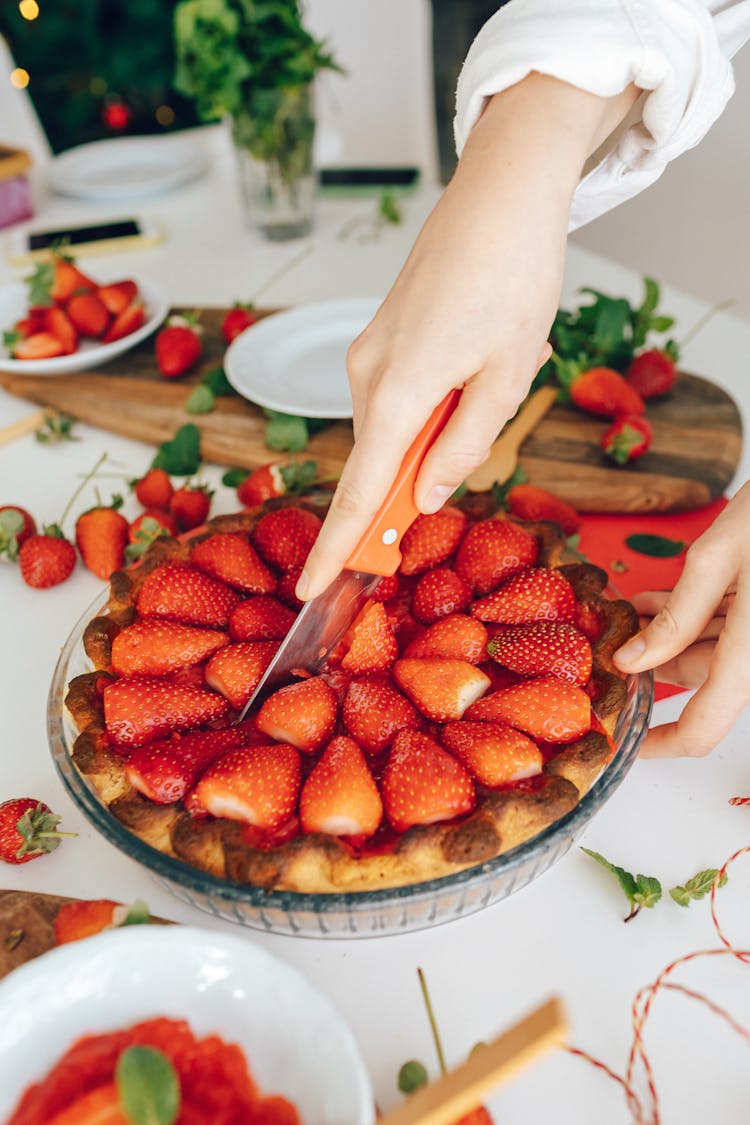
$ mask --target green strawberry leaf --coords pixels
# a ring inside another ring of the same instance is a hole
[[[295,452],[299,452],[305,449],[309,440],[309,431],[307,421],[304,417],[291,415],[265,408],[265,413],[268,419],[265,436],[266,445],[273,450]]]
[[[42,261],[36,265],[31,275],[23,279],[29,284],[29,293],[28,300],[30,306],[47,306],[52,305],[51,290],[54,282],[55,268],[53,261]]]
[[[280,467],[280,472],[286,488],[286,492],[290,494],[300,494],[307,490],[314,481],[317,475],[317,462],[313,460],[307,460],[301,463],[295,462]]]
[[[212,412],[215,408],[215,395],[208,385],[200,384],[193,388],[185,403],[185,411],[192,414],[206,414]]]
[[[403,1064],[398,1073],[398,1089],[405,1094],[409,1094],[427,1084],[428,1078],[426,1069],[422,1063],[417,1060],[410,1060]]]
[[[135,900],[129,907],[127,914],[125,918],[120,925],[126,926],[150,923],[151,918],[150,912],[146,903],[141,900]]]
[[[205,386],[217,396],[222,396],[237,395],[236,391],[229,382],[224,371],[223,367],[218,366],[207,371],[202,378],[201,383]]]
[[[76,420],[71,416],[64,413],[60,414],[50,413],[44,415],[44,423],[35,433],[35,438],[39,443],[52,445],[67,441],[78,441],[81,439],[72,432]]]
[[[118,1060],[115,1071],[115,1078],[120,1104],[125,1114],[133,1125],[173,1125],[179,1115],[181,1096],[178,1076],[171,1062],[161,1051],[149,1046],[132,1046],[123,1051]]]
[[[378,213],[382,220],[388,223],[396,225],[401,224],[403,217],[402,209],[393,191],[385,190],[380,195],[378,206]]]
[[[200,465],[200,429],[190,422],[179,429],[172,440],[162,443],[150,466],[164,469],[169,475],[190,477],[197,472]]]
[[[670,889],[669,893],[671,898],[680,906],[687,907],[692,900],[700,900],[710,892],[719,874],[719,869],[706,869],[699,872],[683,885],[678,885]],[[727,881],[727,876],[725,872],[719,880],[718,886],[723,887]]]
[[[684,552],[688,544],[682,541],[673,540],[662,536],[649,533],[637,533],[627,537],[624,544],[634,551],[652,557],[668,558],[678,556]]]
[[[230,488],[238,488],[249,475],[249,471],[241,468],[234,468],[226,471],[221,478],[223,485]]]

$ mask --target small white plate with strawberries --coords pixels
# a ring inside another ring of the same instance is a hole
[[[40,263],[27,281],[10,283],[0,288],[0,370],[32,375],[53,376],[73,373],[100,366],[133,347],[156,330],[166,317],[169,307],[165,292],[153,282],[131,278],[102,282],[82,272],[72,260],[62,255],[56,255]]]

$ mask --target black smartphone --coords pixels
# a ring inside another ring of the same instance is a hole
[[[329,167],[321,169],[319,175],[320,186],[325,189],[331,188],[352,189],[394,188],[405,189],[413,188],[419,180],[419,169],[414,166],[361,167]]]
[[[94,224],[38,230],[30,229],[13,231],[8,237],[8,259],[13,264],[22,264],[44,255],[50,248],[58,244],[66,244],[76,256],[89,254],[114,252],[128,248],[139,248],[157,243],[162,237],[160,228],[153,221],[134,218],[122,218]]]

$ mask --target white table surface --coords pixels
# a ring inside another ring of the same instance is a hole
[[[576,849],[543,877],[510,899],[466,919],[412,935],[355,941],[295,939],[246,930],[247,936],[299,968],[333,999],[357,1036],[382,1109],[397,1104],[396,1076],[402,1061],[416,1056],[436,1072],[433,1048],[416,977],[418,964],[426,971],[450,1063],[458,1064],[477,1040],[491,1037],[552,993],[563,996],[572,1024],[571,1040],[622,1073],[631,1039],[630,1006],[634,995],[678,955],[718,945],[706,900],[680,910],[665,892],[704,867],[717,866],[750,840],[750,808],[729,808],[730,796],[750,793],[749,719],[747,715],[709,758],[695,761],[639,762],[585,834],[583,843],[628,869],[660,877],[666,900],[624,926],[625,901],[613,880]],[[45,730],[46,693],[59,648],[80,615],[102,587],[80,564],[70,581],[46,592],[29,589],[13,566],[0,566],[2,729],[0,745],[0,797],[30,795],[45,801],[63,816],[63,828],[80,833],[47,858],[0,872],[0,886],[88,897],[144,898],[154,913],[212,928],[230,927],[175,900],[143,870],[100,838],[69,800],[51,765]],[[210,177],[136,209],[163,222],[167,238],[159,248],[92,260],[91,269],[101,276],[137,274],[162,282],[174,303],[201,305],[251,297],[264,279],[298,252],[300,243],[269,245],[245,226],[237,198],[231,160],[221,133],[212,131],[213,171]],[[746,1122],[750,1077],[748,1046],[698,1003],[669,992],[657,1000],[646,1034],[660,1090],[663,1125],[702,1125],[709,1118],[726,1125]],[[336,237],[348,217],[374,212],[373,200],[329,200],[320,202],[310,255],[262,297],[265,303],[284,304],[332,297],[382,294],[387,290],[437,192],[427,187],[404,202],[405,221],[368,245]],[[77,479],[106,449],[110,467],[131,478],[144,472],[153,448],[79,424],[80,441],[48,449],[28,437],[0,449],[0,502],[26,505],[42,523],[57,518]],[[618,1125],[632,1120],[618,1087],[588,1064],[557,1052],[489,1100],[498,1125],[555,1120],[556,1125]],[[750,398],[746,369],[750,345],[750,324],[722,313],[685,352],[684,365],[725,385],[748,417]],[[738,1020],[750,1024],[750,970],[727,958],[713,958],[682,969],[678,979],[729,1006]],[[636,297],[641,285],[634,273],[573,246],[569,255],[564,302],[583,284]],[[738,946],[750,945],[749,862],[737,864],[719,900],[723,920]],[[133,211],[41,197],[37,226],[125,215]],[[705,306],[670,289],[662,300],[686,331]],[[26,415],[32,407],[0,391],[0,427]],[[236,499],[211,468],[217,487],[213,513],[232,510]],[[657,705],[655,719],[663,722],[679,713],[684,696]],[[18,275],[1,261],[0,284]],[[746,454],[735,486],[749,475]]]

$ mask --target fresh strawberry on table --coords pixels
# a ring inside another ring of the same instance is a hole
[[[245,705],[258,684],[279,647],[279,641],[267,640],[233,643],[215,653],[208,661],[205,672],[206,683],[228,699],[234,710],[241,710]]]
[[[474,783],[465,768],[450,754],[431,738],[419,731],[403,730],[396,735],[382,780],[382,796],[388,820],[397,832],[403,832],[416,825],[433,823],[453,818],[470,812],[475,804]]]
[[[247,328],[255,324],[258,318],[254,311],[252,305],[236,303],[233,307],[225,316],[222,322],[221,331],[225,341],[228,345]]]
[[[158,618],[138,620],[121,630],[112,641],[111,661],[114,672],[125,677],[138,675],[153,676],[164,676],[207,659],[223,646],[229,644],[229,638],[223,631],[182,624]]]
[[[640,457],[648,451],[653,437],[652,427],[645,417],[636,414],[619,416],[600,438],[601,447],[605,454],[618,465],[624,465]]]
[[[379,792],[361,749],[351,737],[339,736],[330,742],[305,782],[300,797],[299,813],[303,831],[324,833],[337,836],[368,837],[376,832],[382,820],[383,806]]]
[[[252,471],[237,487],[237,496],[240,503],[246,508],[252,508],[260,505],[266,501],[285,494],[286,488],[280,465],[276,463],[269,463]]]
[[[208,767],[230,750],[246,744],[247,732],[241,725],[219,730],[197,731],[172,737],[135,749],[128,757],[125,770],[128,781],[147,798],[158,804],[171,804],[184,798]]]
[[[164,469],[158,468],[150,468],[143,477],[130,483],[139,502],[144,508],[168,511],[170,502],[175,491],[170,478]]]
[[[76,521],[75,530],[76,543],[84,565],[99,578],[108,579],[113,572],[120,569],[124,565],[125,549],[129,539],[129,525],[127,519],[117,509],[122,503],[121,497],[115,497],[111,506],[99,505],[80,515]]]
[[[174,316],[169,318],[166,326],[157,335],[155,344],[157,363],[161,374],[168,378],[175,378],[184,374],[196,364],[201,356],[203,348],[200,328],[196,316]]]
[[[635,356],[628,366],[625,375],[628,384],[645,400],[665,394],[673,388],[677,373],[676,366],[677,350],[673,343],[669,342],[664,349],[651,348],[641,352]]]
[[[32,515],[25,509],[17,505],[1,505],[0,510],[0,557],[4,556],[11,561],[17,560],[19,549],[28,538],[35,534],[37,530],[36,523]]]
[[[348,685],[342,708],[342,718],[347,731],[362,748],[376,755],[389,747],[400,729],[418,729],[424,722],[412,704],[390,684],[367,679],[355,679]]]
[[[543,676],[500,689],[480,699],[467,710],[466,718],[470,720],[503,722],[522,730],[533,738],[551,742],[569,743],[580,738],[591,729],[591,699],[581,687],[553,676]]]
[[[215,533],[196,545],[191,556],[191,562],[201,570],[222,580],[231,586],[247,593],[256,595],[273,593],[277,585],[276,577],[262,561],[244,535],[228,533]]]
[[[553,621],[573,623],[577,620],[577,604],[573,588],[559,570],[542,567],[528,568],[511,578],[494,592],[475,601],[471,607],[472,615],[482,621],[510,625],[526,624],[536,621]]]
[[[399,571],[405,575],[416,575],[432,569],[444,562],[454,554],[467,528],[468,520],[464,512],[452,506],[446,506],[437,513],[418,516],[403,536],[400,547],[402,557]]]
[[[645,414],[645,404],[640,394],[619,372],[607,367],[593,367],[575,376],[569,384],[568,389],[571,400],[575,405],[589,413],[614,418],[622,414]]]
[[[249,747],[239,747],[226,753],[204,773],[187,801],[191,809],[204,811],[216,816],[243,821],[271,833],[279,828],[294,814],[301,783],[301,764],[299,752],[290,744],[276,743]]]
[[[56,849],[63,838],[74,834],[57,832],[57,827],[61,818],[52,812],[47,805],[33,798],[14,798],[1,802],[0,807],[0,860],[8,864],[20,865]]]
[[[506,498],[507,508],[513,515],[522,520],[532,522],[543,520],[557,523],[568,536],[574,534],[580,527],[580,518],[573,506],[539,486],[523,483],[515,485],[509,489]]]
[[[76,551],[72,544],[66,539],[58,525],[47,525],[42,533],[33,535],[24,542],[19,551],[18,558],[22,578],[27,585],[39,589],[52,587],[65,581],[71,575],[76,563]]]
[[[322,677],[311,677],[278,689],[261,706],[256,721],[257,728],[276,741],[289,743],[305,753],[313,753],[328,741],[333,734],[337,717],[337,701],[335,693]]]
[[[184,486],[174,491],[169,503],[169,511],[179,531],[186,531],[191,530],[202,525],[208,517],[213,493],[207,486],[200,485],[196,486]]]
[[[230,710],[228,701],[215,692],[178,684],[156,678],[138,676],[115,681],[104,688],[103,695],[105,727],[114,744],[121,748],[134,748],[165,737],[174,731],[189,730],[224,716]]]
[[[128,545],[125,549],[125,555],[126,561],[131,561],[142,556],[151,544],[158,538],[177,535],[177,529],[174,521],[168,512],[157,509],[147,509],[129,523],[128,534]]]
[[[396,662],[392,674],[397,685],[410,699],[421,713],[434,722],[444,722],[460,719],[466,710],[480,698],[490,687],[490,679],[478,668],[464,660],[430,657],[426,658],[405,658]]]
[[[170,563],[159,567],[145,578],[138,593],[137,607],[140,614],[146,617],[163,617],[186,624],[206,626],[214,628],[225,628],[228,624],[230,616],[240,600],[239,594],[225,583],[185,564]]]

